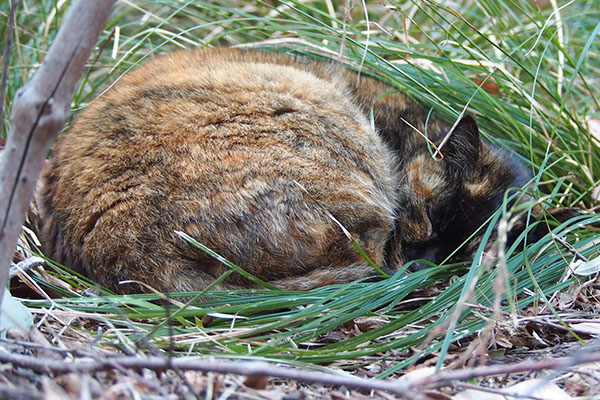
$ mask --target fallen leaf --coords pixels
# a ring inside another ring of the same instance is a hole
[[[524,395],[549,400],[568,400],[573,398],[554,383],[543,379],[531,379],[500,390],[503,394],[497,393],[493,393],[472,389],[457,393],[451,400],[511,400],[522,399]]]
[[[7,329],[16,328],[28,332],[33,325],[33,318],[31,313],[28,308],[12,297],[9,290],[5,289],[0,312],[0,336],[5,337]]]
[[[366,332],[373,329],[386,325],[389,321],[389,319],[382,317],[358,317],[353,320],[355,324],[361,332]]]
[[[539,10],[543,9],[547,7],[551,4],[550,0],[530,0],[530,3],[534,6]]]
[[[212,323],[214,321],[214,317],[208,314],[207,314],[203,316],[201,320],[203,327],[209,327]]]
[[[511,336],[507,336],[506,334],[497,332],[494,336],[494,341],[497,346],[509,349],[513,347],[513,343],[511,340]]]
[[[557,306],[559,310],[565,310],[571,308],[575,300],[573,296],[573,295],[565,293],[559,293],[558,298],[558,306]]]
[[[596,201],[600,201],[600,186],[596,186],[592,191],[591,196],[592,199]]]
[[[44,376],[42,379],[42,389],[44,393],[44,399],[49,400],[61,400],[70,399],[70,398],[62,387],[61,387],[53,380],[48,377]]]
[[[324,343],[335,343],[348,339],[349,335],[345,332],[338,328],[330,331],[321,336],[320,336],[319,340]]]
[[[408,383],[408,382],[417,380],[434,375],[436,371],[436,367],[427,367],[423,368],[418,368],[411,371],[399,378],[399,381],[402,382]]]
[[[250,388],[261,390],[265,389],[268,383],[269,378],[265,375],[248,375],[244,381],[244,385]]]
[[[600,272],[600,256],[589,261],[577,260],[571,263],[570,267],[573,272],[574,273],[580,276],[588,276],[593,275]]]
[[[593,118],[589,118],[587,121],[587,125],[589,133],[595,137],[599,142],[600,140],[600,119]]]
[[[497,97],[501,97],[501,92],[499,86],[494,82],[493,82],[491,78],[485,81],[478,78],[473,78],[472,80],[479,86],[484,90],[490,94]]]
[[[593,336],[600,336],[600,320],[590,320],[592,321],[582,323],[572,324],[571,323],[570,327],[575,330],[579,333],[584,333]]]

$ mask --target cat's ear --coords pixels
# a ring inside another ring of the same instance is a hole
[[[477,123],[473,116],[468,115],[461,119],[453,130],[449,139],[442,149],[442,152],[450,168],[457,172],[469,172],[478,162],[481,149],[481,140]]]

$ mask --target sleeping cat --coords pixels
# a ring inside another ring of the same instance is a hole
[[[176,235],[181,230],[259,278],[285,289],[309,289],[378,274],[361,256],[339,225],[344,227],[372,261],[391,273],[408,260],[425,259],[440,263],[497,209],[507,188],[522,186],[531,178],[525,167],[504,151],[481,139],[474,117],[463,117],[441,149],[443,160],[434,160],[423,134],[438,146],[451,127],[432,116],[425,125],[428,112],[400,93],[385,94],[394,88],[371,77],[363,76],[334,64],[276,53],[219,48],[184,51],[159,57],[121,78],[111,89],[91,103],[57,144],[48,170],[43,177],[42,209],[45,255],[84,273],[106,287],[119,292],[140,291],[138,284],[118,285],[119,280],[135,280],[166,292],[202,290],[229,268]],[[234,273],[217,288],[250,287],[248,280]],[[474,238],[454,259],[469,259],[479,242]],[[369,112],[373,111],[374,127],[369,122]]]

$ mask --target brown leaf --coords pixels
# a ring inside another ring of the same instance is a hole
[[[264,375],[248,375],[244,381],[244,385],[250,388],[256,389],[258,390],[262,390],[266,389],[268,383],[269,377]]]
[[[513,344],[511,340],[511,337],[506,335],[502,333],[496,333],[494,336],[495,343],[498,347],[507,348],[509,349],[513,347]]]
[[[359,317],[354,319],[354,323],[358,328],[363,333],[367,331],[372,330],[387,324],[390,320],[384,317],[378,317],[370,316],[368,317]]]
[[[478,390],[470,389],[456,394],[452,399],[455,400],[478,400],[482,398],[493,400],[510,400],[523,399],[522,395],[525,394],[538,398],[558,400],[567,400],[572,398],[554,383],[541,379],[530,379],[504,389],[504,394],[499,394],[484,392]],[[505,393],[513,394],[512,396]]]
[[[337,328],[330,331],[319,337],[319,341],[325,343],[336,343],[340,341],[348,339],[349,337],[348,333],[345,332],[338,328]]]
[[[500,97],[501,95],[500,87],[490,78],[484,81],[484,80],[477,78],[472,78],[473,82],[474,82],[484,90],[490,94],[497,97]]]
[[[45,376],[42,379],[42,388],[45,396],[43,397],[47,400],[65,400],[71,398],[65,391],[56,381],[51,379]]]
[[[530,3],[534,6],[539,10],[543,9],[547,7],[551,4],[550,0],[530,0]]]
[[[599,141],[600,141],[600,119],[595,118],[591,118],[587,120],[587,125],[589,133],[593,136]]]
[[[571,324],[571,328],[575,330],[579,333],[584,333],[596,337],[600,336],[600,320],[596,319],[597,320],[591,320],[588,322],[579,323],[575,324]]]
[[[203,326],[206,327],[210,326],[212,323],[214,319],[211,315],[207,314],[203,316],[201,320]]]

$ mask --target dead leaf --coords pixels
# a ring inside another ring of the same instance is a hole
[[[511,400],[522,399],[524,395],[550,400],[568,400],[573,398],[554,383],[541,379],[531,379],[503,389],[501,394],[485,392],[479,390],[471,389],[457,393],[451,400],[480,400],[483,398],[487,400]]]
[[[550,0],[530,0],[530,3],[534,6],[539,10],[543,9],[547,7],[551,4]]]
[[[268,383],[269,377],[265,375],[248,375],[244,381],[244,385],[247,387],[259,390],[263,390],[266,389]]]
[[[572,324],[569,326],[578,333],[584,333],[593,336],[600,336],[600,320],[590,320],[592,321],[582,323]]]
[[[587,125],[589,133],[593,136],[599,141],[600,141],[600,119],[594,118],[589,118],[587,121]]]
[[[509,349],[513,347],[513,344],[511,340],[511,336],[507,336],[506,334],[497,332],[494,336],[494,341],[496,345],[496,346],[505,348]]]
[[[591,194],[591,198],[596,201],[600,201],[600,186],[596,186],[593,190]]]
[[[209,327],[212,323],[214,321],[214,317],[208,314],[207,314],[203,316],[201,320],[203,327]]]
[[[558,304],[557,308],[560,310],[564,310],[568,309],[572,307],[575,301],[574,297],[570,294],[566,293],[559,293],[558,298]]]
[[[600,256],[588,261],[577,260],[571,263],[570,268],[576,275],[583,276],[588,276],[596,274],[600,272]]]
[[[361,332],[365,332],[385,325],[389,322],[389,319],[382,317],[376,317],[370,316],[372,317],[359,317],[354,319],[355,324]]]
[[[44,398],[47,400],[66,400],[71,399],[62,387],[61,387],[53,380],[48,377],[44,376],[42,379],[42,386],[44,394]]]
[[[501,92],[499,86],[490,78],[486,80],[485,81],[478,78],[473,78],[472,80],[479,86],[484,90],[490,94],[497,97],[501,97]]]
[[[436,371],[436,367],[426,367],[424,368],[418,368],[411,371],[399,378],[399,381],[407,383],[413,381],[417,380],[434,375]]]
[[[320,335],[319,341],[323,343],[336,343],[349,338],[349,334],[345,332],[341,329],[339,327],[328,332],[321,336]]]

